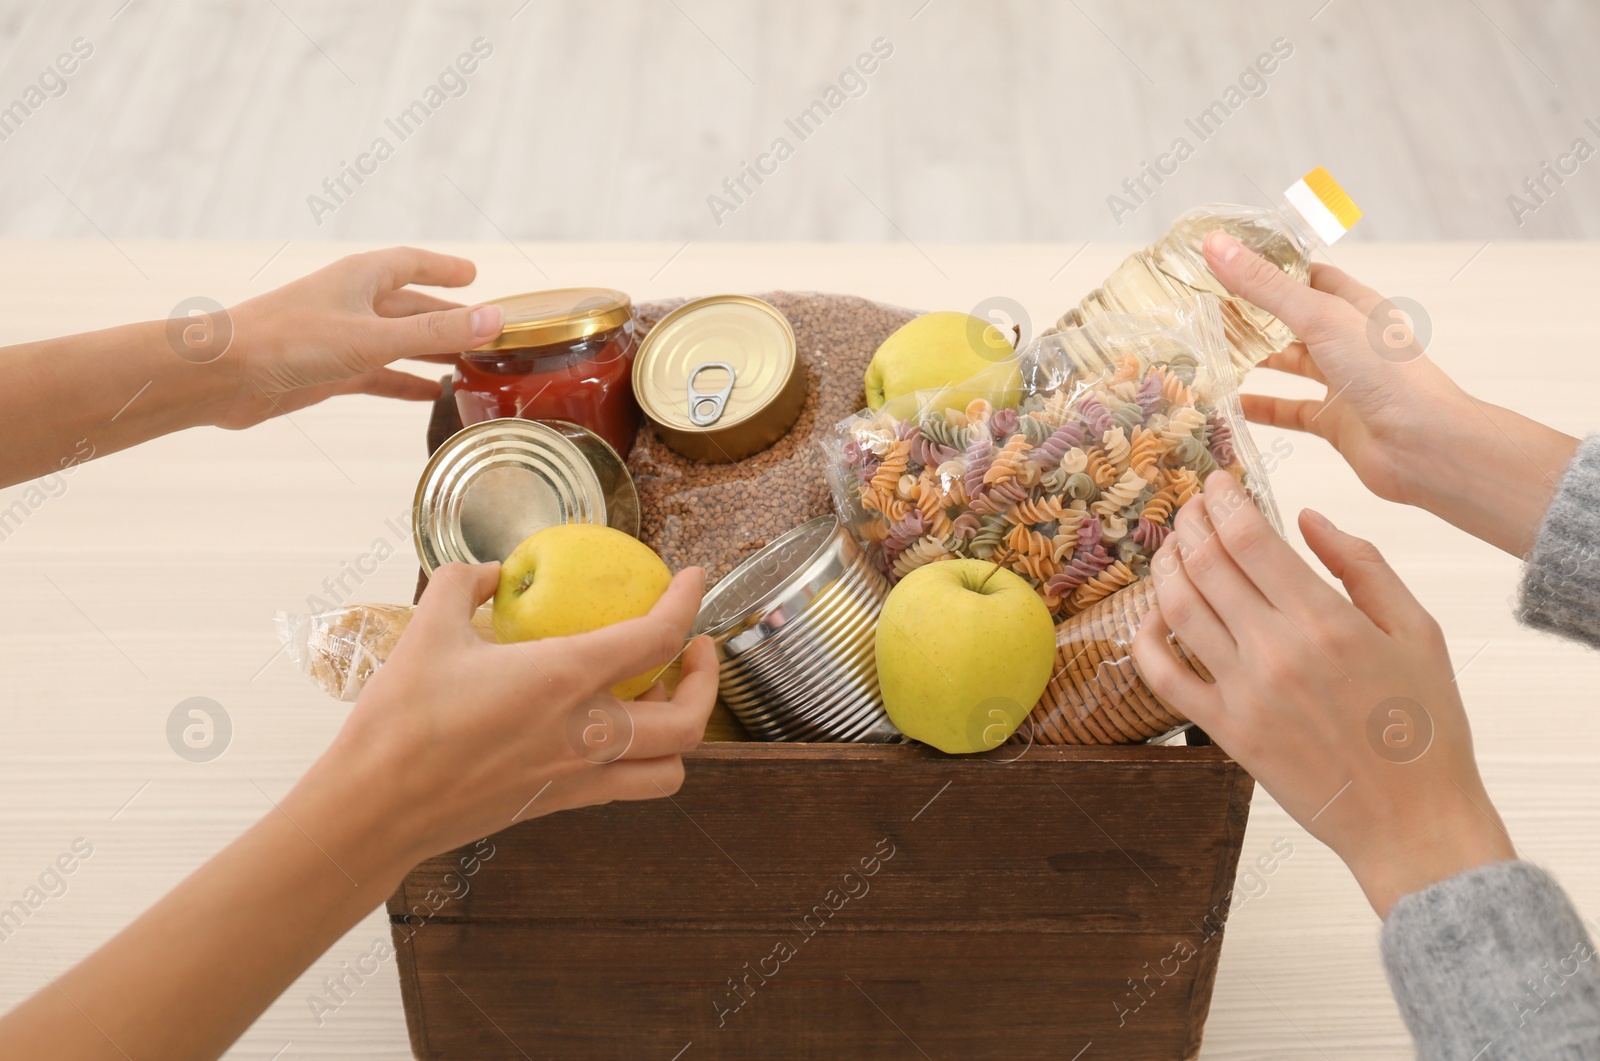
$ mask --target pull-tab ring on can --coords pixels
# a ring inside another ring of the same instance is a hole
[[[750,295],[715,295],[688,302],[666,314],[648,330],[632,365],[632,391],[661,442],[690,460],[719,463],[742,460],[774,444],[794,426],[807,397],[809,376],[798,353],[792,325],[776,307]],[[729,373],[727,381],[699,384],[700,374],[713,367]]]
[[[697,426],[706,426],[716,422],[721,416],[735,384],[736,374],[732,365],[722,361],[700,363],[690,373],[687,379],[688,408],[690,421]],[[720,369],[726,372],[728,377],[726,384],[718,391],[698,391],[696,380],[700,373],[712,369]]]

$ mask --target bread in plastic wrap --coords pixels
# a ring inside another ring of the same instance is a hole
[[[292,614],[280,611],[275,618],[278,635],[292,661],[328,695],[340,701],[354,702],[374,672],[389,658],[417,609],[410,605],[352,604],[313,614]],[[706,725],[705,741],[741,741],[750,739],[731,712],[719,701]],[[496,641],[490,606],[486,605],[475,611],[471,623],[476,633],[486,641]],[[681,675],[681,663],[675,659],[661,675],[661,682],[670,696]]]
[[[293,663],[329,695],[341,701],[355,701],[371,675],[387,660],[417,610],[411,605],[351,604],[309,615],[279,612],[275,619],[278,635]],[[471,625],[484,640],[495,641],[490,609],[486,605],[474,614]]]

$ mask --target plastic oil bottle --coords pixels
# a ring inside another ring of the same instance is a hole
[[[1208,268],[1201,248],[1208,233],[1222,229],[1302,283],[1307,283],[1312,250],[1332,244],[1360,219],[1361,211],[1324,168],[1318,167],[1286,190],[1276,210],[1227,205],[1201,206],[1182,215],[1162,238],[1126,259],[1102,284],[1056,323],[1055,330],[1063,330],[1107,313],[1132,312],[1156,308],[1203,291],[1217,296],[1233,360],[1240,374],[1295,340],[1289,328],[1269,313],[1230,293]]]

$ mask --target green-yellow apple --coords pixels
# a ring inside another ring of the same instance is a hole
[[[1015,731],[1044,692],[1054,667],[1055,629],[1049,610],[1035,590],[1021,576],[983,560],[960,559],[935,562],[914,570],[890,591],[876,629],[875,654],[880,686],[889,717],[904,734],[951,754],[992,750]]]
[[[666,590],[672,576],[664,561],[646,545],[622,531],[594,524],[564,524],[544,528],[523,541],[502,564],[492,612],[495,633],[500,642],[522,641],[583,633],[646,614]],[[650,689],[664,667],[611,686],[618,699],[631,699]]]
[[[986,397],[997,407],[1014,406],[1020,398],[1021,376],[1018,360],[1007,336],[986,320],[958,312],[933,312],[914,318],[890,335],[877,349],[866,371],[864,383],[868,407],[877,410],[888,401],[916,391],[945,389],[932,403],[940,408],[963,408],[975,398]]]

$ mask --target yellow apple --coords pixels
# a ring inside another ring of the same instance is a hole
[[[542,529],[522,542],[503,563],[491,613],[497,639],[503,643],[580,634],[646,614],[666,590],[672,576],[664,561],[645,544],[621,531],[595,524],[563,524]],[[650,689],[665,667],[612,685],[612,692],[620,699],[631,699]]]
[[[932,403],[939,408],[963,408],[976,397],[988,398],[997,408],[1015,405],[1020,399],[1021,376],[1018,360],[1008,337],[991,323],[960,312],[934,312],[917,317],[894,332],[877,349],[865,373],[864,383],[868,408],[880,409],[886,402],[916,391],[946,389]]]
[[[1055,663],[1055,629],[1049,610],[1034,589],[1021,576],[987,561],[962,559],[937,562],[916,569],[890,591],[876,630],[875,651],[879,682],[888,716],[905,735],[949,753],[966,753],[994,749],[1014,732],[1044,692]]]

